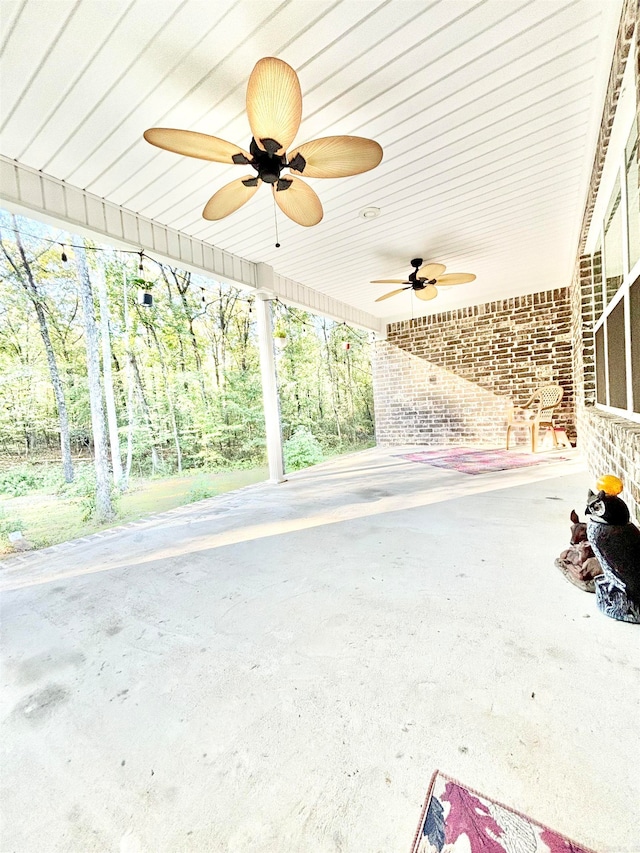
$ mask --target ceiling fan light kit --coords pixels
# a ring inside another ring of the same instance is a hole
[[[474,274],[464,273],[445,274],[446,266],[439,263],[430,263],[423,266],[423,258],[416,258],[410,261],[413,270],[405,280],[385,279],[372,281],[373,284],[394,284],[403,286],[396,289],[379,297],[375,301],[380,302],[407,290],[414,290],[415,296],[424,301],[430,301],[438,295],[437,285],[441,287],[447,287],[472,282],[477,278]]]
[[[302,95],[297,74],[286,62],[274,57],[267,57],[258,61],[250,76],[247,88],[246,109],[252,136],[248,151],[222,139],[197,132],[167,128],[152,128],[144,132],[144,140],[158,147],[186,156],[227,164],[248,166],[256,172],[237,179],[224,186],[209,199],[202,214],[205,219],[215,221],[230,215],[250,200],[263,182],[270,185],[276,204],[288,218],[306,227],[318,224],[323,217],[322,205],[315,191],[298,176],[313,178],[341,178],[366,172],[376,167],[381,161],[383,153],[381,146],[373,140],[352,136],[331,136],[315,140],[296,147],[287,155],[300,126],[302,115]],[[290,175],[281,175],[288,168]]]

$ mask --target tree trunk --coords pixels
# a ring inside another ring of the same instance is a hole
[[[121,460],[117,418],[113,382],[108,299],[104,269],[100,263],[97,276],[100,311],[101,337],[102,347],[102,367],[107,415],[113,477],[115,484],[122,488],[122,480],[123,474]]]
[[[150,409],[145,396],[139,369],[134,353],[130,350],[129,355],[129,359],[132,370],[133,377],[147,425],[151,439],[152,473],[155,474],[159,467],[160,463],[160,458],[157,447],[153,440],[155,434],[152,421]]]
[[[127,377],[127,460],[122,481],[122,491],[126,491],[129,487],[129,478],[131,475],[131,464],[133,461],[133,430],[134,422],[133,393],[133,368],[131,364],[131,359],[127,353],[127,360],[125,369]]]
[[[110,492],[110,481],[106,442],[106,432],[100,373],[98,330],[95,318],[93,294],[84,247],[78,247],[74,249],[83,308],[88,381],[94,448],[94,463],[96,475],[96,516],[98,521],[106,521],[114,516]]]
[[[338,411],[336,400],[336,388],[334,382],[334,378],[331,361],[331,353],[327,334],[326,321],[323,320],[323,324],[322,325],[327,357],[327,366],[330,383],[330,391],[331,401],[335,419],[338,439],[341,443],[342,440],[342,436]]]
[[[150,326],[149,328],[157,349],[161,369],[164,391],[168,406],[177,458],[177,469],[178,473],[182,473],[182,456],[174,404],[168,378],[168,373],[162,352],[160,343],[154,327]]]
[[[23,276],[6,251],[7,259],[15,271],[22,286],[33,304],[38,320],[40,332],[45,350],[59,418],[61,454],[65,481],[69,483],[73,481],[74,476],[70,445],[69,420],[63,388],[48,328],[46,317],[41,298],[22,244],[15,217],[12,217],[16,240],[24,272]]]

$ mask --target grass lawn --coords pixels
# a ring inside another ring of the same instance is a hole
[[[268,476],[267,466],[248,470],[231,470],[214,473],[195,472],[181,476],[173,476],[160,479],[132,479],[129,491],[118,499],[117,516],[111,523],[99,525],[92,521],[83,521],[79,499],[68,496],[53,494],[43,489],[21,497],[0,497],[0,508],[8,518],[18,518],[22,523],[20,527],[25,538],[38,549],[91,534],[109,527],[136,520],[151,514],[168,510],[202,499],[266,480]],[[11,553],[12,549],[0,541],[0,553]]]

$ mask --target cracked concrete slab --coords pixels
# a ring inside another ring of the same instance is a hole
[[[636,626],[609,621],[596,612],[594,598],[570,585],[552,563],[568,542],[570,509],[582,510],[589,479],[575,454],[566,462],[473,477],[405,461],[390,451],[376,449],[335,460],[294,475],[283,485],[258,484],[80,542],[7,561],[0,573],[3,596],[3,848],[21,853],[114,851],[158,853],[181,851],[386,853],[409,849],[430,775],[437,768],[600,851],[640,851],[640,833],[633,819],[640,796],[640,746],[633,734],[640,695],[640,637]]]

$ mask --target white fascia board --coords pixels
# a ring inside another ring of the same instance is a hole
[[[159,260],[237,286],[254,289],[258,287],[257,264],[133,212],[65,182],[0,155],[0,202],[11,211],[35,217],[50,224],[93,239],[100,238],[115,248],[141,250]],[[383,322],[375,316],[279,275],[275,272],[272,277],[273,293],[285,302],[357,327],[378,332]]]

